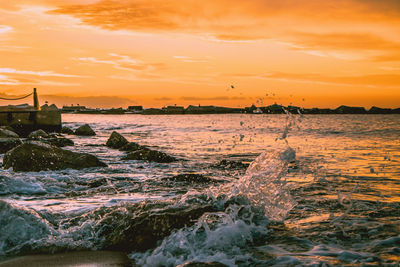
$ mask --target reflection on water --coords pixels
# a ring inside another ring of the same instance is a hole
[[[33,239],[40,246],[39,240],[50,233],[59,243],[70,248],[101,246],[95,228],[99,221],[89,216],[93,210],[129,206],[144,200],[155,201],[186,199],[193,194],[207,193],[218,210],[232,201],[236,203],[227,210],[219,210],[220,214],[202,218],[191,228],[185,228],[167,238],[156,250],[143,254],[131,254],[132,258],[144,264],[162,259],[170,261],[172,265],[181,262],[169,249],[180,251],[175,242],[189,242],[194,251],[182,250],[185,259],[216,260],[232,266],[316,264],[323,262],[333,265],[369,264],[375,265],[397,262],[400,248],[400,228],[400,115],[248,115],[244,114],[147,116],[139,115],[91,115],[63,114],[64,125],[73,128],[88,122],[97,133],[95,137],[68,136],[75,141],[75,146],[66,149],[94,154],[107,163],[109,167],[79,170],[44,171],[36,173],[15,173],[10,170],[0,170],[0,199],[15,206],[2,205],[3,218],[21,218],[24,209],[39,212],[31,218],[27,214],[18,226],[24,227],[30,222],[41,226],[18,236],[21,240],[0,236],[0,254],[23,249],[14,245],[28,242],[31,250]],[[139,161],[121,161],[124,152],[104,147],[106,140],[114,129],[130,140],[167,153],[179,158],[178,162],[164,164]],[[165,179],[183,173],[197,173],[223,183],[220,191],[231,198],[223,200],[211,195],[217,191],[218,184],[188,183]],[[280,219],[288,212],[285,223],[272,223],[267,226],[252,213],[250,221],[240,212],[249,206],[256,207],[263,205],[268,219]],[[236,256],[220,247],[211,236],[225,234],[230,231],[233,243],[230,249],[237,252]],[[292,159],[274,158],[275,153],[289,148],[296,154]],[[221,160],[249,163],[262,154],[246,173],[245,165],[221,164]],[[66,222],[75,216],[91,218],[71,227]],[[251,201],[246,204],[236,204],[238,195],[239,191]],[[237,239],[241,231],[246,231],[246,246]],[[8,231],[7,221],[0,219],[0,231]],[[213,230],[208,229],[210,217],[217,218],[212,223]],[[278,193],[271,198],[272,188]]]

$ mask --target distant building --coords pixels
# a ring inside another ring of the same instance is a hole
[[[217,107],[218,106],[195,106],[191,105],[187,107],[185,111],[186,114],[218,114],[237,113],[243,113],[245,109],[239,108]]]
[[[63,106],[61,110],[63,111],[61,112],[75,112],[79,111],[86,110],[86,108],[87,107],[78,105],[74,106],[76,105],[72,105],[70,106]]]
[[[183,106],[179,106],[173,105],[175,106],[171,106],[163,107],[162,109],[165,113],[166,114],[184,114],[185,110]]]
[[[165,114],[164,110],[155,108],[151,108],[147,109],[144,109],[142,114],[145,115],[158,115]]]
[[[143,109],[143,107],[141,106],[128,106],[128,110],[131,111],[142,111]]]

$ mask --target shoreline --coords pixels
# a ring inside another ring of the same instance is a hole
[[[112,251],[78,251],[76,252],[71,252],[51,254],[44,254],[28,255],[11,257],[0,262],[0,267],[28,266],[32,267],[53,266],[80,266],[103,267],[125,267],[132,266],[132,263],[126,254],[122,252]]]

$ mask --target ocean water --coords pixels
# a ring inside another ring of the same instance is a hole
[[[254,115],[240,114],[218,115],[173,115],[157,116],[131,115],[93,115],[63,114],[63,124],[73,129],[85,123],[89,123],[98,135],[94,137],[66,136],[75,142],[75,146],[66,149],[94,154],[109,166],[104,168],[16,173],[11,170],[0,169],[0,260],[19,255],[68,251],[112,249],[126,251],[135,266],[175,266],[192,261],[203,262],[218,262],[231,266],[398,266],[400,259],[400,115]],[[125,152],[108,148],[104,145],[113,130],[123,134],[127,139],[174,156],[180,160],[172,163],[155,163],[140,161],[122,161]],[[211,178],[212,182],[187,182],[170,179],[176,175],[194,173]],[[145,247],[138,245],[152,229],[145,223],[152,220],[153,232]],[[186,216],[194,207],[205,212],[196,212],[197,216]],[[240,162],[244,164],[221,164],[222,160]],[[176,223],[174,229],[168,229],[167,221]]]

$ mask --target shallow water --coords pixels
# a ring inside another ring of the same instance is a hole
[[[190,261],[217,261],[230,266],[302,265],[311,266],[322,265],[396,265],[400,258],[400,115],[394,115],[188,115],[154,116],[132,115],[89,115],[63,114],[64,125],[73,128],[88,122],[98,134],[94,137],[67,136],[75,141],[75,146],[66,149],[94,154],[107,163],[109,167],[79,170],[45,171],[34,173],[15,173],[10,170],[0,170],[0,255],[7,256],[36,253],[51,253],[57,251],[107,248],[108,238],[101,229],[109,215],[118,210],[135,221],[134,208],[144,200],[152,210],[152,203],[167,203],[174,206],[189,206],[195,203],[211,205],[213,209],[185,227],[177,229],[165,238],[161,238],[153,249],[145,251],[128,251],[133,262],[138,265],[157,266],[173,266]],[[160,150],[179,158],[178,162],[166,164],[119,160],[125,153],[103,146],[114,129],[124,135],[128,140]],[[165,179],[183,173],[198,173],[216,180],[211,184],[178,182]],[[249,169],[217,166],[223,159],[251,163]]]

